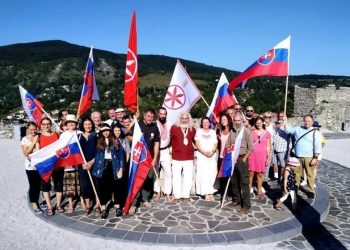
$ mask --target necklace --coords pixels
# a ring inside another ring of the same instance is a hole
[[[184,138],[183,143],[184,145],[188,145],[188,141],[187,136],[188,132],[188,128],[182,128],[181,130],[183,134]]]

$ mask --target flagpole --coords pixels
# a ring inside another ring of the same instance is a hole
[[[94,193],[96,198],[96,203],[97,201],[98,205],[102,211],[102,209],[101,204],[93,181],[90,170],[88,169],[86,169],[87,172],[92,186],[93,188]],[[81,147],[80,142],[77,137],[76,132],[75,134],[75,138],[76,136],[78,146],[80,150],[83,160],[85,164],[87,163]]]
[[[205,99],[201,93],[201,97],[203,101],[204,101],[208,108],[209,110],[210,108],[210,107],[206,100]],[[214,113],[213,110],[211,112],[213,115],[216,121],[219,121],[217,117]]]
[[[289,75],[287,75],[286,80],[285,96],[284,109],[284,115],[286,116],[287,101],[288,89]]]
[[[232,176],[230,176],[226,185],[226,186],[223,198],[222,197],[222,201],[220,209],[222,209],[224,205],[225,200],[227,195],[229,184]]]

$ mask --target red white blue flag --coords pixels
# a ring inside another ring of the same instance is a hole
[[[80,116],[92,107],[92,104],[93,100],[99,100],[99,98],[96,84],[94,74],[94,64],[93,53],[93,49],[91,46],[91,48],[84,75],[82,91],[78,109],[77,116]]]
[[[244,127],[242,127],[238,135],[235,140],[234,144],[230,147],[225,150],[225,155],[217,175],[218,178],[223,177],[228,177],[232,176],[234,169],[235,164],[238,158],[242,139],[244,131]]]
[[[219,119],[220,113],[223,109],[224,110],[229,107],[238,103],[234,95],[229,92],[228,87],[228,81],[224,73],[222,73],[220,78],[211,104],[207,113],[207,115],[213,123],[217,123],[216,118]]]
[[[137,47],[137,43],[136,20],[136,12],[134,11],[132,16],[132,20],[130,30],[129,40],[128,47],[126,62],[125,80],[124,91],[124,103],[127,108],[133,113],[135,113],[137,109],[138,95],[138,70]]]
[[[127,198],[125,203],[124,210],[125,215],[127,215],[132,204],[137,195],[140,191],[143,184],[151,168],[152,158],[143,134],[136,119],[135,118],[135,123],[134,130],[132,146],[131,151],[131,157],[129,173],[129,177],[127,189],[128,190],[127,194]]]
[[[67,166],[73,166],[78,165],[84,163],[84,160],[77,136],[76,132],[67,131],[62,133],[59,139],[53,143],[35,152],[30,155],[31,161],[32,162],[44,181],[47,182],[49,181],[52,173],[55,168]]]
[[[243,84],[246,81],[251,78],[261,76],[287,76],[289,73],[289,63],[290,45],[290,41],[291,37],[289,35],[287,38],[278,44],[273,48],[267,52],[243,72],[234,79],[230,81],[229,86],[229,90],[232,91],[239,85]]]
[[[26,90],[23,87],[19,86],[20,93],[23,107],[29,119],[29,120],[35,122],[39,127],[42,117],[43,119],[44,113],[42,109],[44,105],[41,103]]]

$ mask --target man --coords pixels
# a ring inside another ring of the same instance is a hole
[[[299,160],[302,165],[295,170],[297,186],[300,186],[301,175],[304,168],[307,175],[307,180],[308,198],[313,199],[315,198],[315,192],[314,183],[315,179],[314,172],[314,167],[316,167],[318,162],[317,158],[322,151],[322,137],[319,131],[314,129],[312,125],[314,121],[312,115],[306,115],[303,119],[303,126],[291,127],[287,125],[287,131],[294,137],[295,141],[294,148],[294,152],[296,156]]]
[[[233,122],[233,129],[230,131],[226,146],[228,148],[233,146],[237,137],[243,128],[243,135],[240,147],[239,156],[235,165],[232,177],[231,176],[232,191],[233,195],[232,200],[233,198],[232,206],[236,207],[239,206],[241,207],[240,212],[242,214],[246,214],[250,212],[251,203],[250,201],[249,178],[248,165],[247,161],[250,154],[253,148],[253,143],[251,134],[249,129],[243,125],[243,118],[242,113],[236,112]]]
[[[111,128],[116,122],[116,118],[115,109],[113,108],[109,108],[107,111],[107,114],[108,116],[110,118],[103,123],[107,123]]]
[[[173,185],[173,192],[175,201],[179,201],[181,199],[183,203],[188,203],[189,201],[192,184],[193,167],[194,159],[194,140],[196,131],[193,125],[193,122],[191,116],[188,112],[182,112],[179,117],[178,121],[171,127],[170,132],[170,143],[172,155]],[[181,179],[183,174],[183,180]]]
[[[251,127],[255,125],[256,118],[254,118],[254,110],[253,106],[247,106],[245,112],[245,118],[249,125]]]
[[[152,161],[150,170],[137,197],[134,201],[131,207],[130,206],[129,214],[134,214],[136,211],[136,206],[139,201],[141,204],[148,208],[153,208],[149,201],[151,197],[151,193],[153,189],[154,168],[155,168],[158,160],[159,154],[159,148],[160,134],[157,125],[154,121],[155,111],[152,109],[147,109],[143,115],[143,120],[138,122],[142,133],[144,134],[145,140],[148,146],[148,148],[152,157]],[[131,134],[133,134],[133,127],[131,130]]]
[[[102,119],[101,119],[102,117],[100,112],[96,111],[95,111],[91,113],[91,118],[94,124],[96,133],[98,133],[99,132]]]
[[[290,136],[286,130],[284,124],[285,124],[283,119],[279,119],[275,124],[272,136],[273,138],[273,143],[272,145],[273,149],[272,158],[272,162],[274,170],[274,177],[278,179],[278,181],[280,181],[285,167],[285,163],[288,157],[289,150]],[[277,117],[279,117],[278,114]]]
[[[171,197],[172,185],[172,179],[171,160],[169,151],[170,135],[170,126],[167,122],[167,111],[165,108],[161,107],[158,112],[158,118],[157,125],[160,132],[160,156],[159,163],[157,171],[160,173],[160,167],[162,168],[164,175],[164,179],[163,186],[160,186],[159,179],[155,181],[154,186],[154,190],[157,194],[155,199],[158,200],[160,199],[161,189],[162,188],[168,202],[172,202],[174,197]]]
[[[117,122],[120,123],[121,126],[123,121],[122,120],[122,119],[126,114],[124,109],[122,108],[118,108],[115,110],[116,120]]]
[[[130,129],[133,124],[132,125],[132,121],[130,117],[131,116],[125,115],[122,118],[122,131],[124,134],[124,136],[129,136],[130,134]]]
[[[230,116],[232,120],[232,122],[236,111],[235,110],[234,106],[231,106],[226,109],[226,114]]]

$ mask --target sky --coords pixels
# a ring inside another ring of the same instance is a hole
[[[137,11],[138,54],[156,54],[181,58],[238,71],[243,71],[262,55],[291,34],[290,75],[313,74],[350,75],[350,0],[329,1],[323,0],[264,1],[258,0],[245,1],[241,0],[183,0],[143,1],[131,0],[127,1],[113,0],[69,0],[38,0],[34,1],[14,0],[0,0],[0,45],[58,39],[72,43],[120,53],[126,53],[132,12]]]

